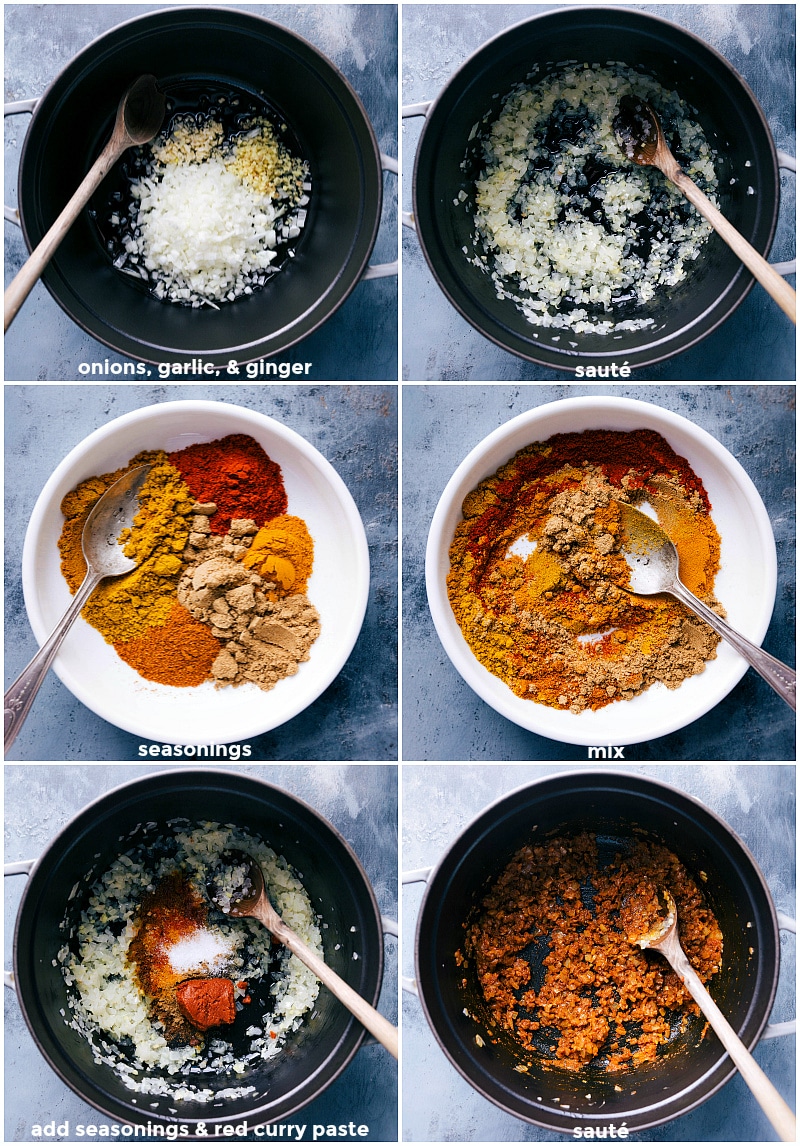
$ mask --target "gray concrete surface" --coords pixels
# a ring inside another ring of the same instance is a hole
[[[777,147],[795,155],[795,6],[784,4],[636,4],[628,5],[684,26],[722,54],[749,83],[762,107]],[[414,233],[403,227],[403,316],[402,377],[409,380],[474,381],[559,381],[563,372],[532,364],[493,345],[466,322],[451,305],[432,276]],[[560,4],[405,4],[402,12],[403,62],[402,105],[406,106],[435,99],[461,64],[490,38],[516,23]],[[789,321],[761,289],[756,287],[724,325],[699,345],[666,362],[634,371],[634,380],[795,380],[795,333]],[[772,261],[792,259],[795,251],[795,175],[781,175],[781,203],[779,227],[770,257]],[[403,121],[403,209],[410,212],[413,163],[423,121],[416,117]]]
[[[374,889],[381,913],[388,919],[397,919],[397,770],[396,766],[310,765],[239,765],[237,770],[278,785],[310,804],[336,827],[357,853]],[[101,793],[160,769],[138,766],[5,765],[5,862],[39,857],[61,827]],[[5,1142],[31,1142],[33,1124],[70,1122],[71,1134],[59,1141],[85,1141],[90,1133],[115,1141],[127,1141],[124,1137],[109,1138],[114,1123],[81,1100],[50,1069],[33,1042],[13,992],[5,990]],[[369,1125],[369,1135],[346,1141],[397,1141],[397,1071],[395,1062],[380,1045],[362,1047],[347,1068],[322,1095],[290,1121],[308,1124],[308,1138],[314,1123],[339,1125],[351,1122]],[[385,967],[379,1009],[393,1022],[397,1021],[398,941],[387,936]],[[21,876],[6,880],[4,966],[9,969],[14,922],[26,879]],[[74,1128],[96,1126],[79,1137]],[[251,1133],[245,1140],[258,1141]]]
[[[735,831],[751,851],[764,876],[778,911],[795,915],[795,767],[790,766],[688,765],[626,765],[621,769],[668,783],[703,802]],[[498,1142],[567,1141],[567,1137],[525,1123],[500,1110],[472,1089],[445,1057],[429,1028],[417,997],[403,994],[403,1138],[410,1142]],[[404,764],[402,778],[402,871],[409,872],[436,865],[464,828],[486,806],[508,792],[563,768],[555,764],[433,765]],[[775,1134],[739,1075],[693,1112],[655,1129],[631,1134],[630,1141],[679,1142],[759,1142],[775,1140]],[[755,1050],[756,1060],[790,1105],[794,1104],[795,1076],[795,1040],[793,1036],[761,1041]],[[780,979],[771,1021],[780,1022],[795,1016],[795,937],[782,931]],[[413,937],[425,884],[415,883],[402,888],[403,976],[413,977]]]
[[[252,741],[252,760],[389,760],[397,758],[397,590],[397,416],[395,387],[195,386],[5,386],[5,682],[8,687],[37,649],[25,612],[21,581],[21,554],[27,524],[39,493],[59,461],[92,430],[131,410],[162,401],[203,398],[245,406],[276,418],[301,434],[323,454],[339,473],[355,500],[365,526],[370,551],[371,585],[365,622],[353,652],[337,678],[312,706],[284,725]],[[134,760],[139,739],[110,725],[80,704],[51,672],[8,758],[19,760]]]
[[[458,464],[490,431],[526,410],[557,399],[610,393],[654,403],[684,416],[711,433],[740,461],[759,491],[771,519],[778,551],[778,587],[775,611],[763,646],[784,662],[795,663],[795,393],[793,387],[747,386],[588,387],[573,384],[564,386],[403,386],[403,759],[412,760],[587,760],[586,748],[556,743],[515,726],[479,699],[453,668],[437,637],[427,605],[424,577],[424,553],[430,522],[441,493]],[[680,731],[625,749],[625,760],[795,760],[795,715],[755,673],[749,670],[727,698],[708,714]]]
[[[364,104],[382,152],[396,158],[398,151],[397,104],[397,11],[395,5],[316,4],[240,4],[241,9],[270,18],[310,41],[344,73]],[[5,102],[37,98],[75,55],[100,34],[130,18],[166,5],[142,4],[10,4],[5,6]],[[282,362],[313,362],[312,380],[388,380],[397,378],[398,335],[397,330],[398,287],[396,277],[360,282],[342,307],[315,333],[278,359]],[[5,380],[78,381],[80,364],[131,362],[83,333],[61,310],[43,285],[38,283],[15,321],[5,343]],[[397,177],[385,174],[383,215],[372,263],[387,263],[397,258]],[[30,118],[25,114],[5,121],[5,203],[15,205],[19,154]],[[16,273],[27,253],[20,229],[5,222],[5,283]]]

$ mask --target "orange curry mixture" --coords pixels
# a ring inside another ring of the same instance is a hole
[[[510,1033],[524,1050],[542,1053],[557,1066],[576,1071],[591,1063],[613,1073],[653,1060],[670,1038],[676,1018],[681,1028],[699,1011],[686,989],[661,955],[640,949],[632,942],[667,913],[658,907],[658,892],[668,888],[676,902],[682,947],[702,980],[707,981],[721,966],[722,934],[696,883],[676,856],[661,845],[640,840],[605,867],[599,862],[597,836],[587,832],[521,848],[489,889],[467,926],[463,951],[456,952],[458,966],[473,968],[498,1030]]]

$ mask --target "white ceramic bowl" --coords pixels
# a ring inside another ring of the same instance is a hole
[[[61,573],[57,544],[64,521],[59,507],[63,496],[87,476],[115,470],[144,448],[172,451],[235,433],[250,434],[281,467],[288,498],[288,513],[303,517],[315,542],[314,566],[307,593],[321,616],[321,633],[298,672],[265,692],[253,684],[217,689],[209,680],[198,687],[175,688],[146,681],[127,665],[97,631],[79,617],[53,665],[62,682],[80,701],[104,719],[136,735],[164,743],[201,745],[242,741],[268,731],[296,716],[316,699],[336,677],[353,649],[365,615],[369,585],[369,555],[363,524],[350,492],[328,461],[300,435],[271,418],[245,408],[209,401],[179,401],[144,407],[103,425],[72,450],[50,477],[34,508],[23,549],[23,589],[29,620],[39,644],[49,635],[71,598]]]
[[[560,433],[600,429],[629,431],[646,428],[659,432],[676,452],[687,459],[706,487],[712,506],[712,516],[721,537],[721,568],[715,583],[715,593],[726,609],[729,623],[756,643],[763,641],[773,611],[777,574],[775,543],[767,512],[753,483],[737,460],[712,436],[683,417],[655,405],[634,400],[602,396],[574,398],[542,405],[509,421],[480,442],[463,461],[446,486],[432,520],[426,554],[426,578],[429,603],[436,630],[451,661],[466,682],[486,703],[523,728],[561,742],[593,746],[625,745],[650,740],[677,730],[703,715],[727,695],[747,670],[747,664],[724,640],[718,647],[717,658],[708,663],[704,671],[671,690],[659,682],[632,700],[615,702],[599,710],[573,714],[521,698],[476,660],[458,626],[448,600],[445,581],[449,566],[448,554],[465,495],[526,445]]]

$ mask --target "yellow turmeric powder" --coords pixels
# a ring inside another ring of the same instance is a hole
[[[81,547],[81,534],[90,510],[105,490],[133,466],[149,462],[154,463],[139,495],[140,506],[130,530],[121,536],[124,553],[140,562],[131,573],[103,581],[91,596],[81,615],[112,644],[127,642],[143,635],[148,628],[165,625],[175,600],[178,579],[183,567],[182,554],[188,540],[190,515],[194,500],[178,470],[167,461],[167,455],[161,451],[145,451],[116,472],[88,478],[63,498],[61,509],[66,519],[59,542],[62,572],[74,594],[83,579],[86,569]]]
[[[243,557],[245,567],[255,570],[262,578],[276,585],[279,595],[304,593],[313,567],[313,541],[303,519],[290,515],[282,515],[272,519],[256,534],[250,547]]]

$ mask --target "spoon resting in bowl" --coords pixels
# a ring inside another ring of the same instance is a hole
[[[38,691],[66,635],[99,582],[107,577],[120,575],[136,569],[137,561],[127,557],[118,541],[123,531],[130,528],[139,509],[138,494],[152,466],[144,465],[130,470],[107,489],[90,511],[83,528],[81,543],[87,570],[84,579],[55,629],[26,667],[6,692],[4,700],[5,751],[12,745],[29,712]]]
[[[274,937],[312,971],[316,976],[376,1039],[397,1059],[398,1055],[398,1030],[334,971],[281,918],[270,901],[260,865],[245,852],[233,849],[222,854],[219,865],[232,871],[245,868],[247,873],[241,885],[222,897],[217,879],[213,873],[208,882],[207,891],[211,902],[226,914],[234,918],[250,917],[260,921]]]
[[[766,261],[723,215],[691,178],[683,171],[667,145],[658,117],[649,103],[631,96],[623,96],[619,105],[619,110],[613,121],[613,128],[619,145],[629,160],[638,165],[656,167],[678,188],[728,245],[789,318],[796,323],[796,293],[780,274]]]
[[[110,139],[66,205],[7,288],[4,295],[4,330],[7,330],[25,300],[91,196],[119,158],[128,148],[150,142],[160,130],[164,119],[166,103],[163,93],[159,90],[154,75],[144,75],[135,80],[122,95],[117,110],[113,131]]]
[[[662,954],[685,985],[737,1068],[776,1132],[782,1141],[796,1142],[796,1121],[794,1113],[752,1056],[712,998],[689,961],[680,944],[676,905],[670,891],[664,890],[663,895],[667,908],[666,919],[657,922],[645,933],[631,938],[639,947],[655,950]]]
[[[796,671],[776,659],[734,629],[688,589],[680,579],[678,553],[672,541],[653,519],[627,503],[619,502],[621,526],[621,553],[629,569],[629,583],[621,587],[635,594],[643,596],[668,593],[694,612],[733,647],[767,682],[792,709],[796,709]]]

